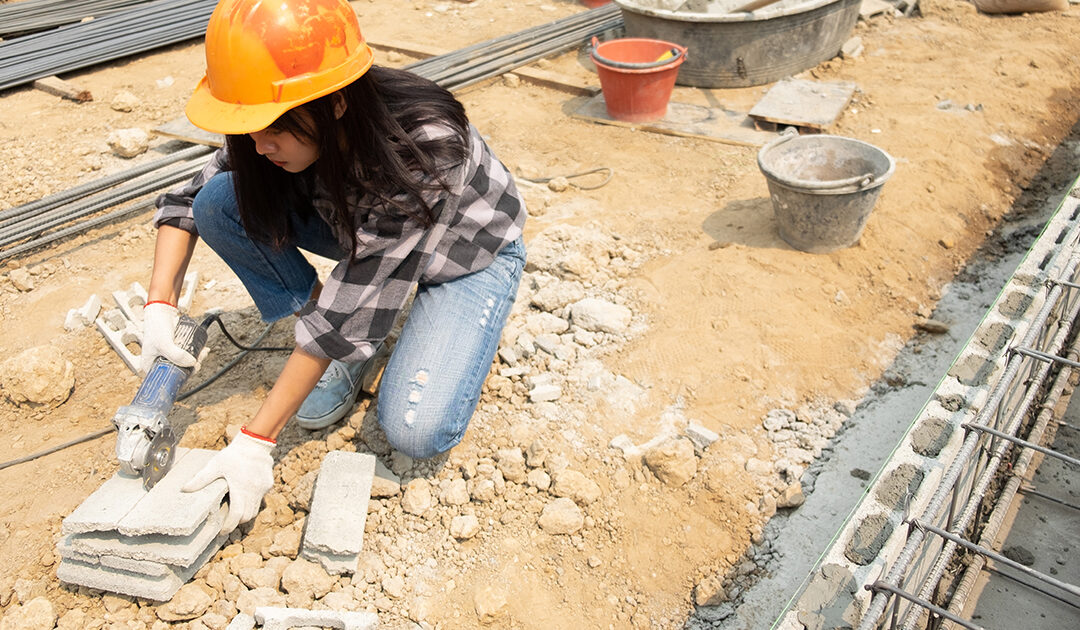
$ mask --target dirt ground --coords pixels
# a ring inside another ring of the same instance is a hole
[[[610,182],[596,190],[525,188],[531,211],[525,243],[561,224],[617,235],[626,265],[596,286],[625,301],[636,317],[630,333],[593,352],[605,368],[645,392],[631,407],[583,394],[545,407],[488,390],[464,442],[440,466],[411,465],[380,452],[407,479],[426,476],[436,485],[503,448],[541,442],[599,485],[604,496],[586,509],[586,526],[577,536],[547,535],[536,526],[535,503],[552,498],[522,484],[499,507],[473,506],[484,531],[473,540],[445,542],[445,520],[402,516],[398,498],[372,502],[365,545],[395,559],[408,586],[404,597],[375,582],[350,586],[360,609],[379,610],[383,627],[470,628],[482,623],[477,604],[504,598],[493,626],[519,628],[682,628],[692,611],[695,585],[733,570],[769,515],[769,502],[793,480],[747,470],[746,462],[778,458],[761,425],[766,412],[782,407],[800,413],[860,399],[931,312],[945,285],[996,228],[1049,156],[1080,118],[1080,10],[1006,17],[981,15],[969,3],[923,0],[921,18],[878,16],[855,27],[866,48],[858,58],[827,61],[800,77],[855,82],[857,95],[830,132],[872,142],[897,158],[897,172],[884,188],[859,245],[827,255],[802,254],[781,241],[754,148],[583,122],[567,115],[583,101],[563,91],[497,80],[460,94],[471,118],[511,170],[533,177],[565,175],[605,166],[615,170]],[[53,410],[3,401],[0,407],[0,462],[103,428],[139,384],[93,328],[64,331],[67,310],[148,278],[154,238],[145,215],[0,265],[1,360],[37,346],[56,346],[74,366],[75,387],[68,401]],[[93,93],[94,101],[78,104],[23,87],[0,95],[0,209],[8,208],[159,156],[176,145],[156,137],[149,152],[130,161],[113,156],[104,141],[112,129],[153,127],[178,117],[203,68],[201,41],[63,76]],[[145,601],[129,609],[98,592],[64,586],[56,578],[60,521],[117,469],[110,436],[0,471],[0,604],[6,611],[38,594],[48,597],[60,617],[79,609],[99,627],[148,628],[161,617]],[[366,36],[373,42],[419,42],[449,50],[584,10],[572,0],[444,2],[354,1]],[[224,428],[251,416],[281,367],[282,355],[253,356],[176,410],[177,421],[191,426],[184,445],[220,449]],[[619,433],[641,444],[660,434],[674,411],[722,436],[700,455],[697,477],[680,487],[663,484],[637,461],[625,460],[607,445]],[[192,312],[222,307],[229,327],[251,341],[264,329],[238,282],[202,244],[192,265],[202,276]],[[677,88],[672,100],[747,111],[770,86],[734,90]],[[339,429],[310,434],[291,427],[282,442],[295,448],[278,458],[305,461],[353,438]],[[570,53],[544,63],[545,70],[597,84],[582,54]],[[356,414],[355,450],[375,450],[364,423],[371,403],[363,402]],[[204,374],[224,364],[234,351],[217,337]],[[18,267],[30,271],[34,289],[20,292],[8,277]],[[132,112],[115,111],[109,104],[123,90],[139,99]],[[267,343],[290,345],[291,325],[276,325]],[[235,551],[260,529],[234,533]],[[411,58],[381,54],[386,65],[403,65]],[[211,628],[209,618],[179,624]]]

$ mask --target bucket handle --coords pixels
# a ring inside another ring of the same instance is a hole
[[[877,179],[877,175],[871,171],[863,174],[841,180],[819,181],[800,180],[798,185],[803,189],[824,190],[854,186],[861,190],[871,187]],[[788,127],[780,136],[763,147],[762,152],[772,149],[794,138],[799,137],[798,133]]]
[[[597,50],[600,42],[596,36],[593,36],[591,40],[591,48],[590,53],[596,61],[615,68],[626,69],[644,69],[655,68],[667,65],[677,60],[681,57],[685,56],[687,48],[673,44],[670,50],[671,56],[651,62],[627,62],[612,60],[600,55]]]

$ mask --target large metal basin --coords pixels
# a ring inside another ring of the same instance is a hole
[[[858,17],[861,0],[786,0],[753,12],[728,13],[732,8],[747,4],[749,0],[719,0],[708,2],[706,12],[687,12],[666,10],[658,7],[671,4],[663,0],[613,0],[622,10],[627,36],[660,39],[688,47],[687,59],[680,70],[677,83],[681,85],[712,88],[746,87],[768,83],[796,74],[836,55],[850,34]]]

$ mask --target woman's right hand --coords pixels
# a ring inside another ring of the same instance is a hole
[[[145,305],[140,361],[140,372],[145,375],[150,369],[155,359],[159,356],[163,357],[180,367],[194,367],[198,361],[195,357],[178,346],[174,340],[175,331],[179,318],[179,312],[177,308],[165,302],[152,302]]]

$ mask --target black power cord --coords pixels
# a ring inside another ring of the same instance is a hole
[[[227,340],[242,351],[214,374],[199,384],[176,396],[178,402],[200,391],[214,382],[231,369],[250,352],[257,351],[292,351],[290,347],[263,347],[257,346],[269,333],[274,324],[269,324],[251,346],[243,345],[229,333],[219,313],[211,313],[202,320],[200,326],[208,330],[213,323],[217,323]],[[0,463],[0,470],[19,464],[28,462],[73,446],[105,436],[115,431],[116,427],[110,424],[108,428],[90,433],[65,443],[45,449],[29,455]]]

